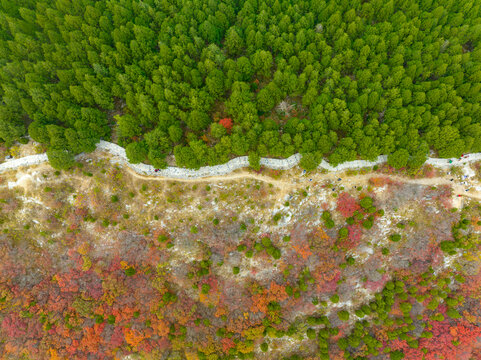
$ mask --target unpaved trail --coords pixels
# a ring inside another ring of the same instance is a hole
[[[101,153],[105,151],[114,156],[115,161],[109,158],[111,162],[121,165],[124,170],[134,178],[152,181],[169,181],[193,183],[205,183],[239,181],[249,179],[264,182],[275,186],[279,199],[293,191],[321,183],[326,184],[331,184],[335,187],[342,186],[346,188],[366,184],[371,177],[381,176],[389,178],[395,181],[430,186],[449,185],[453,190],[453,195],[457,204],[462,204],[465,198],[481,200],[481,188],[481,183],[469,181],[471,190],[466,193],[466,187],[457,181],[450,181],[447,175],[442,177],[413,179],[396,175],[392,175],[372,173],[346,176],[345,171],[384,162],[384,157],[380,157],[374,162],[370,162],[359,160],[343,164],[333,168],[328,163],[322,162],[319,168],[332,168],[333,170],[326,173],[321,170],[310,173],[303,172],[295,165],[299,160],[295,155],[289,164],[289,159],[280,160],[270,159],[262,159],[265,161],[286,162],[288,168],[278,179],[265,175],[255,173],[242,167],[237,164],[226,173],[218,175],[203,175],[199,177],[189,175],[185,177],[171,176],[164,172],[154,173],[150,166],[145,164],[134,165],[127,162],[124,149],[115,144],[100,141],[96,152],[99,157],[105,157]],[[17,159],[0,165],[0,170],[15,170],[21,167],[30,166],[29,170],[16,172],[17,181],[10,182],[9,186],[19,186],[28,191],[31,182],[43,181],[30,175],[36,170],[41,170],[45,167],[49,167],[45,153]],[[481,154],[467,154],[463,159],[455,159],[451,161],[447,159],[428,158],[427,163],[446,170],[453,166],[460,166],[466,169],[472,161],[481,160]],[[274,163],[270,168],[279,168],[280,164]],[[169,170],[178,170],[193,171],[178,168],[170,168]],[[198,173],[205,173],[206,168]],[[228,163],[221,166],[229,167]],[[80,158],[86,157],[84,153]],[[215,166],[208,168],[214,170]],[[229,162],[235,162],[235,158]]]
[[[453,201],[458,208],[463,203],[465,198],[475,199],[481,201],[481,192],[476,190],[474,186],[469,192],[466,192],[464,186],[457,181],[450,181],[451,176],[414,179],[397,175],[372,173],[353,175],[346,175],[345,172],[333,172],[323,173],[319,171],[308,173],[304,173],[298,168],[292,169],[282,175],[282,178],[276,179],[267,175],[258,174],[245,170],[241,170],[225,175],[220,175],[195,179],[174,179],[163,177],[143,175],[138,173],[127,165],[122,168],[130,175],[135,178],[143,180],[161,182],[209,183],[228,182],[232,182],[246,180],[253,180],[271,184],[275,187],[278,198],[283,198],[290,193],[297,190],[304,189],[309,186],[319,184],[331,184],[335,188],[342,186],[347,189],[354,186],[366,185],[371,177],[384,177],[398,182],[430,186],[435,186],[446,185],[452,187],[453,191]],[[39,165],[32,165],[29,171],[16,171],[16,181],[8,181],[8,187],[18,186],[22,187],[27,193],[35,182],[46,182],[49,180],[41,179],[35,175],[46,169],[51,169],[47,162]],[[476,182],[477,187],[481,190],[481,183]],[[82,180],[77,176],[73,176],[77,181]],[[339,177],[343,180],[338,181]]]
[[[346,176],[346,173],[309,173],[293,176],[287,178],[275,179],[266,175],[256,174],[246,171],[241,171],[226,175],[209,177],[197,179],[173,179],[161,177],[146,176],[139,174],[129,167],[125,167],[126,171],[135,178],[152,181],[171,181],[193,183],[208,183],[225,182],[248,179],[255,180],[271,184],[277,188],[278,197],[282,198],[291,192],[313,184],[324,183],[332,183],[333,187],[342,186],[347,189],[352,186],[366,185],[371,177],[385,177],[397,182],[429,186],[435,186],[446,185],[452,187],[453,191],[453,202],[458,208],[463,203],[465,198],[468,198],[481,201],[481,192],[473,189],[466,193],[464,186],[455,181],[450,181],[451,176],[446,175],[442,177],[422,178],[414,179],[397,175],[371,173]],[[339,177],[343,180],[338,181]]]

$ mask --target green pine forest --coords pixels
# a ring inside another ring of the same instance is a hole
[[[61,169],[73,166],[75,154],[93,151],[100,138],[124,146],[132,163],[147,162],[158,168],[167,167],[167,156],[174,155],[177,166],[192,168],[223,163],[236,156],[247,155],[254,167],[262,157],[284,158],[298,152],[303,155],[301,167],[313,170],[323,158],[334,164],[357,159],[374,160],[379,154],[389,154],[388,162],[396,168],[421,166],[431,150],[439,157],[458,157],[464,152],[481,152],[481,2],[473,0],[420,1],[352,0],[328,1],[320,0],[0,0],[0,139],[7,147],[28,136],[46,145],[51,165]]]

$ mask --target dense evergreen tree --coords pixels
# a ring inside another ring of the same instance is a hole
[[[394,166],[421,166],[430,148],[442,157],[459,156],[462,152],[481,151],[481,24],[481,7],[471,0],[444,3],[407,1],[401,3],[389,1],[339,3],[325,0],[227,1],[141,1],[24,1],[15,0],[0,2],[0,46],[3,51],[0,60],[0,139],[8,145],[27,134],[48,146],[54,159],[92,150],[99,139],[109,139],[112,130],[121,145],[126,146],[132,159],[151,162],[158,167],[165,166],[165,155],[174,154],[179,165],[191,167],[224,162],[234,155],[257,154],[261,156],[285,157],[297,152],[304,154],[303,166],[312,167],[324,157],[335,164],[357,158],[374,159],[385,152]],[[232,132],[223,131],[215,119],[227,117],[233,120]]]

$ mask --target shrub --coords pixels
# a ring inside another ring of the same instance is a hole
[[[342,192],[337,199],[337,210],[346,218],[353,216],[354,212],[360,209],[359,205],[356,200],[356,199],[352,197],[352,196],[345,192]]]
[[[268,254],[274,258],[276,260],[281,258],[281,253],[280,249],[270,246],[267,250]]]
[[[412,308],[412,304],[408,303],[401,303],[400,306],[401,311],[405,314],[409,314]]]
[[[401,240],[401,235],[397,234],[393,234],[389,236],[389,239],[394,242],[397,242]]]
[[[365,229],[369,229],[372,228],[373,224],[373,221],[369,219],[368,219],[364,221],[363,221],[362,225]]]
[[[70,168],[74,165],[75,161],[74,159],[74,155],[71,151],[63,150],[50,149],[46,151],[50,165],[55,169],[60,170],[66,170]]]
[[[267,247],[271,246],[271,239],[268,237],[263,237],[261,240],[262,245],[267,248]]]
[[[326,229],[327,228],[329,229],[334,228],[335,224],[333,220],[331,219],[327,220],[325,222]]]
[[[136,274],[136,272],[135,268],[131,267],[129,267],[125,269],[125,275],[128,276],[132,276]]]
[[[404,353],[398,350],[394,351],[391,351],[390,354],[390,359],[393,360],[400,360],[404,358]]]
[[[346,350],[348,348],[349,344],[347,339],[346,338],[342,338],[338,340],[338,347],[342,350]]]
[[[360,309],[356,309],[358,310],[355,310],[355,315],[360,318],[364,317],[365,316],[364,312]]]
[[[247,249],[245,248],[247,248],[245,244],[240,244],[242,245],[237,246],[237,250],[239,251],[243,251]]]
[[[202,284],[201,288],[201,292],[204,294],[208,294],[208,293],[210,289],[210,285],[208,284]]]
[[[346,311],[346,310],[342,310],[337,313],[338,317],[341,321],[348,321],[349,319],[349,312]]]
[[[343,227],[339,229],[339,236],[340,238],[344,238],[347,237],[347,236],[349,232],[347,228],[345,227]]]
[[[112,195],[111,198],[111,202],[114,203],[118,202],[119,200],[119,199],[118,195]]]
[[[316,337],[316,333],[314,329],[310,328],[308,328],[306,332],[307,337],[310,339],[315,339]]]
[[[446,315],[453,319],[458,319],[462,317],[462,315],[456,310],[452,308],[450,308],[446,311]]]
[[[366,210],[372,207],[373,203],[373,199],[369,197],[365,197],[361,199],[360,202],[361,207]]]
[[[234,275],[239,274],[240,270],[240,268],[236,266],[237,267],[233,267],[233,273]]]
[[[165,235],[159,235],[157,239],[158,239],[159,242],[166,242],[168,239],[169,238]]]
[[[267,352],[268,350],[268,344],[265,342],[261,344],[260,347],[263,352]]]
[[[339,301],[339,295],[337,294],[335,294],[330,297],[330,301],[334,303],[338,303]]]
[[[321,216],[323,220],[327,220],[331,219],[331,215],[329,211],[326,210],[325,212],[324,210]]]

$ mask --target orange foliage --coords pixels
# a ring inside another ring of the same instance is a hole
[[[95,327],[84,328],[84,336],[79,344],[79,348],[84,351],[91,353],[97,353],[99,346],[103,341],[101,334],[106,324],[97,324],[93,326]]]
[[[207,306],[212,305],[217,306],[220,300],[220,292],[218,291],[214,292],[210,292],[207,294],[202,293],[201,291],[199,294],[199,301]]]
[[[311,255],[313,254],[308,244],[304,244],[299,246],[293,245],[292,246],[299,255],[305,260]]]
[[[379,177],[371,177],[369,180],[369,184],[370,184],[376,187],[381,187],[392,183],[392,180],[388,177],[381,176]]]
[[[17,353],[18,349],[18,348],[9,342],[7,342],[4,346],[5,353]]]
[[[226,325],[226,330],[229,332],[239,333],[240,334],[243,330],[247,329],[253,325],[253,323],[248,321],[242,316],[239,316],[236,318],[229,319],[227,324]]]
[[[169,323],[166,321],[161,319],[159,320],[154,320],[154,322],[152,322],[152,327],[155,331],[157,335],[161,337],[165,337],[168,335],[169,331]]]
[[[288,296],[285,291],[285,287],[281,285],[277,285],[275,282],[271,282],[269,289],[270,290],[264,289],[262,293],[258,294],[254,294],[252,297],[252,305],[250,309],[253,313],[260,312],[267,313],[267,306],[270,302],[275,301],[279,302],[285,300]]]
[[[214,315],[217,317],[220,317],[224,315],[227,315],[227,310],[226,308],[222,306],[218,306]]]
[[[57,351],[54,349],[50,348],[48,352],[50,356],[50,360],[60,360],[60,359],[57,354]]]
[[[475,216],[473,216],[471,220],[471,224],[474,228],[477,231],[481,230],[481,225],[479,225],[476,223],[480,220],[479,217]]]
[[[125,339],[128,344],[134,348],[138,346],[145,338],[144,334],[142,332],[129,328],[124,328],[123,330]]]
[[[331,240],[331,239],[321,227],[318,227],[313,233],[314,237],[316,237],[321,240]]]

